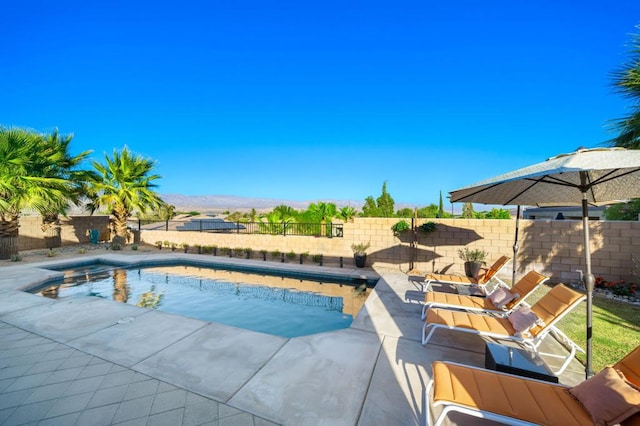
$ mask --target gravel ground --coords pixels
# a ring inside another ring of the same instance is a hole
[[[106,248],[110,245],[107,243],[101,243],[97,244],[79,244],[60,247],[52,250],[44,249],[40,249],[20,251],[20,256],[21,260],[17,262],[10,260],[0,260],[0,266],[9,266],[17,264],[32,263],[46,261],[56,259],[64,259],[74,257],[80,257],[107,253],[111,252]],[[123,249],[117,252],[118,254],[133,255],[158,250],[155,246],[140,244],[137,250],[132,250],[131,246],[127,246]]]

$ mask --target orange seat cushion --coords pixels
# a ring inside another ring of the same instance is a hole
[[[561,425],[566,426],[591,424],[591,418],[578,401],[571,396],[565,386],[525,379],[520,377],[501,374],[491,371],[471,368],[437,361],[433,363],[434,403],[451,403],[472,409],[482,410],[542,425]]]

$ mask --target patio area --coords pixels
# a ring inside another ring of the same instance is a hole
[[[54,274],[42,267],[51,262],[3,266],[0,281],[0,425],[36,424],[219,425],[424,425],[426,390],[433,360],[447,360],[483,367],[485,347],[482,337],[439,331],[425,347],[420,342],[422,324],[416,284],[400,271],[303,266],[321,272],[350,275],[377,274],[381,277],[349,329],[289,339],[258,333],[94,298],[55,301],[19,291]],[[196,256],[175,253],[131,254],[109,254],[92,257],[128,262],[150,258],[157,261]],[[571,385],[584,380],[584,367],[575,359],[559,381]],[[476,419],[453,418],[451,424],[478,424]],[[565,351],[559,344],[550,340],[546,352]],[[197,257],[214,266],[221,259]],[[263,266],[261,261],[227,259],[223,262],[255,262]],[[548,358],[549,365],[559,360]]]

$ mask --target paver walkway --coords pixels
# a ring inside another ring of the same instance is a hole
[[[275,424],[261,418],[105,360],[66,345],[24,330],[0,321],[0,425],[58,425],[62,426],[137,425],[193,425],[266,426]]]

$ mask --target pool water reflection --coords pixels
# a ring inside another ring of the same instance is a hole
[[[336,282],[294,278],[268,274],[187,266],[164,266],[127,269],[104,265],[95,265],[66,270],[64,279],[49,283],[32,292],[48,297],[59,299],[94,296],[212,322],[216,322],[260,332],[286,337],[293,337],[340,329],[348,328],[366,300],[370,288],[366,282]]]

